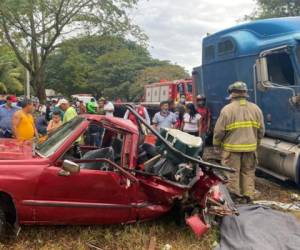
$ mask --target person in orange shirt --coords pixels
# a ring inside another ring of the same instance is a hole
[[[32,113],[34,112],[34,108],[33,103],[30,99],[24,99],[21,103],[21,105],[22,109],[16,112],[13,117],[12,122],[12,127],[13,137],[20,141],[33,141],[35,137],[38,138],[38,133],[37,131]]]

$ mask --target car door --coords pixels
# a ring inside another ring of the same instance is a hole
[[[288,133],[292,132],[296,130],[295,115],[295,108],[291,105],[290,101],[293,95],[293,92],[298,92],[299,88],[297,76],[289,48],[286,48],[281,50],[276,50],[265,57],[267,65],[266,63],[268,80],[271,85],[269,88],[264,88],[258,87],[257,96],[257,103],[262,109],[264,114],[266,125],[267,134],[271,136],[276,136],[285,132]]]
[[[59,167],[52,165],[45,169],[41,176],[36,192],[34,200],[28,201],[36,208],[35,213],[35,219],[37,223],[44,224],[100,224],[121,223],[129,220],[132,207],[130,197],[134,195],[134,184],[125,176],[119,172],[81,169],[79,173],[66,176],[61,175]]]

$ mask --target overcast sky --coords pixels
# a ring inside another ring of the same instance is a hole
[[[133,21],[139,25],[146,33],[149,36],[150,50],[153,57],[173,62],[183,66],[191,73],[192,68],[201,64],[201,46],[202,38],[208,33],[213,33],[222,29],[236,25],[238,20],[241,20],[245,14],[251,13],[255,5],[253,0],[240,0],[236,1],[230,0],[140,0],[138,7],[132,14]]]

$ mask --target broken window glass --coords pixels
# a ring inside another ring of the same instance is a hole
[[[273,83],[284,85],[294,85],[295,83],[295,74],[291,59],[290,58],[289,54],[285,52],[278,52],[280,53],[276,53],[268,55],[267,58],[268,68],[269,80]]]

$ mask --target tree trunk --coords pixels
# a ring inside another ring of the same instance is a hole
[[[44,83],[44,70],[41,70],[32,75],[32,85],[36,95],[41,103],[45,103],[46,99],[46,95]]]

